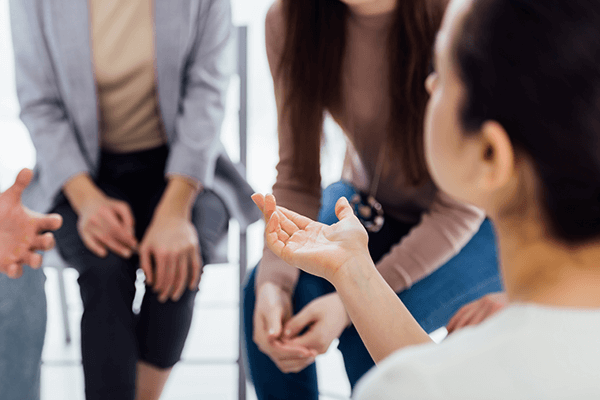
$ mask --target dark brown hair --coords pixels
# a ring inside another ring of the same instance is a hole
[[[294,168],[300,180],[308,184],[308,177],[319,176],[319,164],[305,154],[319,154],[324,113],[330,107],[340,101],[342,68],[345,46],[345,29],[349,10],[347,5],[338,0],[282,0],[286,27],[284,48],[278,71],[286,85],[285,111],[291,125],[294,149]],[[430,0],[399,0],[388,40],[390,75],[390,98],[391,106],[389,146],[387,165],[400,162],[406,181],[416,186],[427,181],[429,177],[424,157],[423,140],[423,120],[428,97],[424,85],[429,69],[434,41],[447,2],[443,0],[435,7],[429,6]]]
[[[469,134],[477,133],[484,121],[495,120],[503,126],[517,152],[526,154],[533,162],[537,170],[548,227],[554,237],[571,244],[579,244],[600,238],[600,71],[599,63],[600,45],[600,3],[596,0],[477,0],[468,12],[454,47],[454,56],[466,91],[462,114],[462,124]]]

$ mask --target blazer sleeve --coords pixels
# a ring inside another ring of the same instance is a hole
[[[73,125],[60,93],[52,59],[44,33],[40,1],[30,0],[10,0],[10,13],[15,62],[15,73],[18,99],[21,107],[20,117],[28,130],[37,154],[37,163],[45,173],[40,175],[40,181],[46,191],[54,196],[59,193],[63,186],[69,179],[77,174],[90,171],[77,140]]]
[[[216,159],[222,150],[220,139],[220,131],[224,115],[227,88],[234,63],[230,40],[233,32],[231,17],[230,0],[211,0],[206,8],[200,8],[198,23],[198,35],[183,69],[181,94],[175,124],[175,132],[170,144],[170,152],[166,170],[166,174],[186,176],[209,187],[213,184]]]

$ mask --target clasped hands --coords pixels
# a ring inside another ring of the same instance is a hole
[[[314,362],[316,355],[325,353],[334,339],[338,338],[351,321],[339,296],[336,292],[315,299],[294,316],[292,306],[292,295],[273,283],[267,282],[258,288],[254,317],[254,335],[253,339],[261,351],[269,356],[282,372],[289,373],[299,372]],[[336,205],[336,214],[341,221],[330,226],[312,220],[277,205],[274,196],[255,194],[252,199],[262,211],[267,222],[266,229],[266,241],[269,248],[278,256],[288,263],[307,272],[324,278],[336,285],[345,268],[350,268],[349,261],[368,254],[368,236],[345,198],[340,199]]]
[[[157,293],[159,302],[165,302],[169,299],[177,302],[185,291],[186,287],[193,291],[197,288],[200,280],[202,266],[200,256],[199,242],[196,230],[190,220],[190,216],[178,210],[174,211],[172,207],[157,207],[150,224],[139,244],[135,234],[135,223],[133,213],[128,203],[107,196],[98,188],[94,188],[83,202],[77,205],[72,203],[78,215],[78,231],[86,247],[98,257],[106,257],[109,251],[127,259],[137,252],[140,258],[140,266],[146,277],[146,283]]]

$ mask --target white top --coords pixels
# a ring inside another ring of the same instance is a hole
[[[440,399],[447,400],[484,399],[488,400],[499,399],[559,399],[600,400],[600,310],[581,310],[548,308],[530,305],[514,305],[477,327],[467,328],[452,335],[440,345],[430,344],[403,349],[390,356],[367,374],[358,384],[355,394],[356,400],[403,399]]]

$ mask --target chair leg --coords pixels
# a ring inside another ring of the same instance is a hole
[[[238,316],[239,325],[238,370],[238,400],[246,400],[246,378],[244,360],[243,354],[245,350],[243,344],[244,339],[243,324],[243,290],[247,268],[247,238],[245,230],[241,230],[240,234],[239,251],[240,251],[239,258],[239,318]]]
[[[65,333],[65,340],[67,345],[71,343],[71,335],[68,316],[68,307],[66,299],[66,294],[64,276],[64,266],[58,266],[56,267],[59,286],[59,290],[62,314]]]

